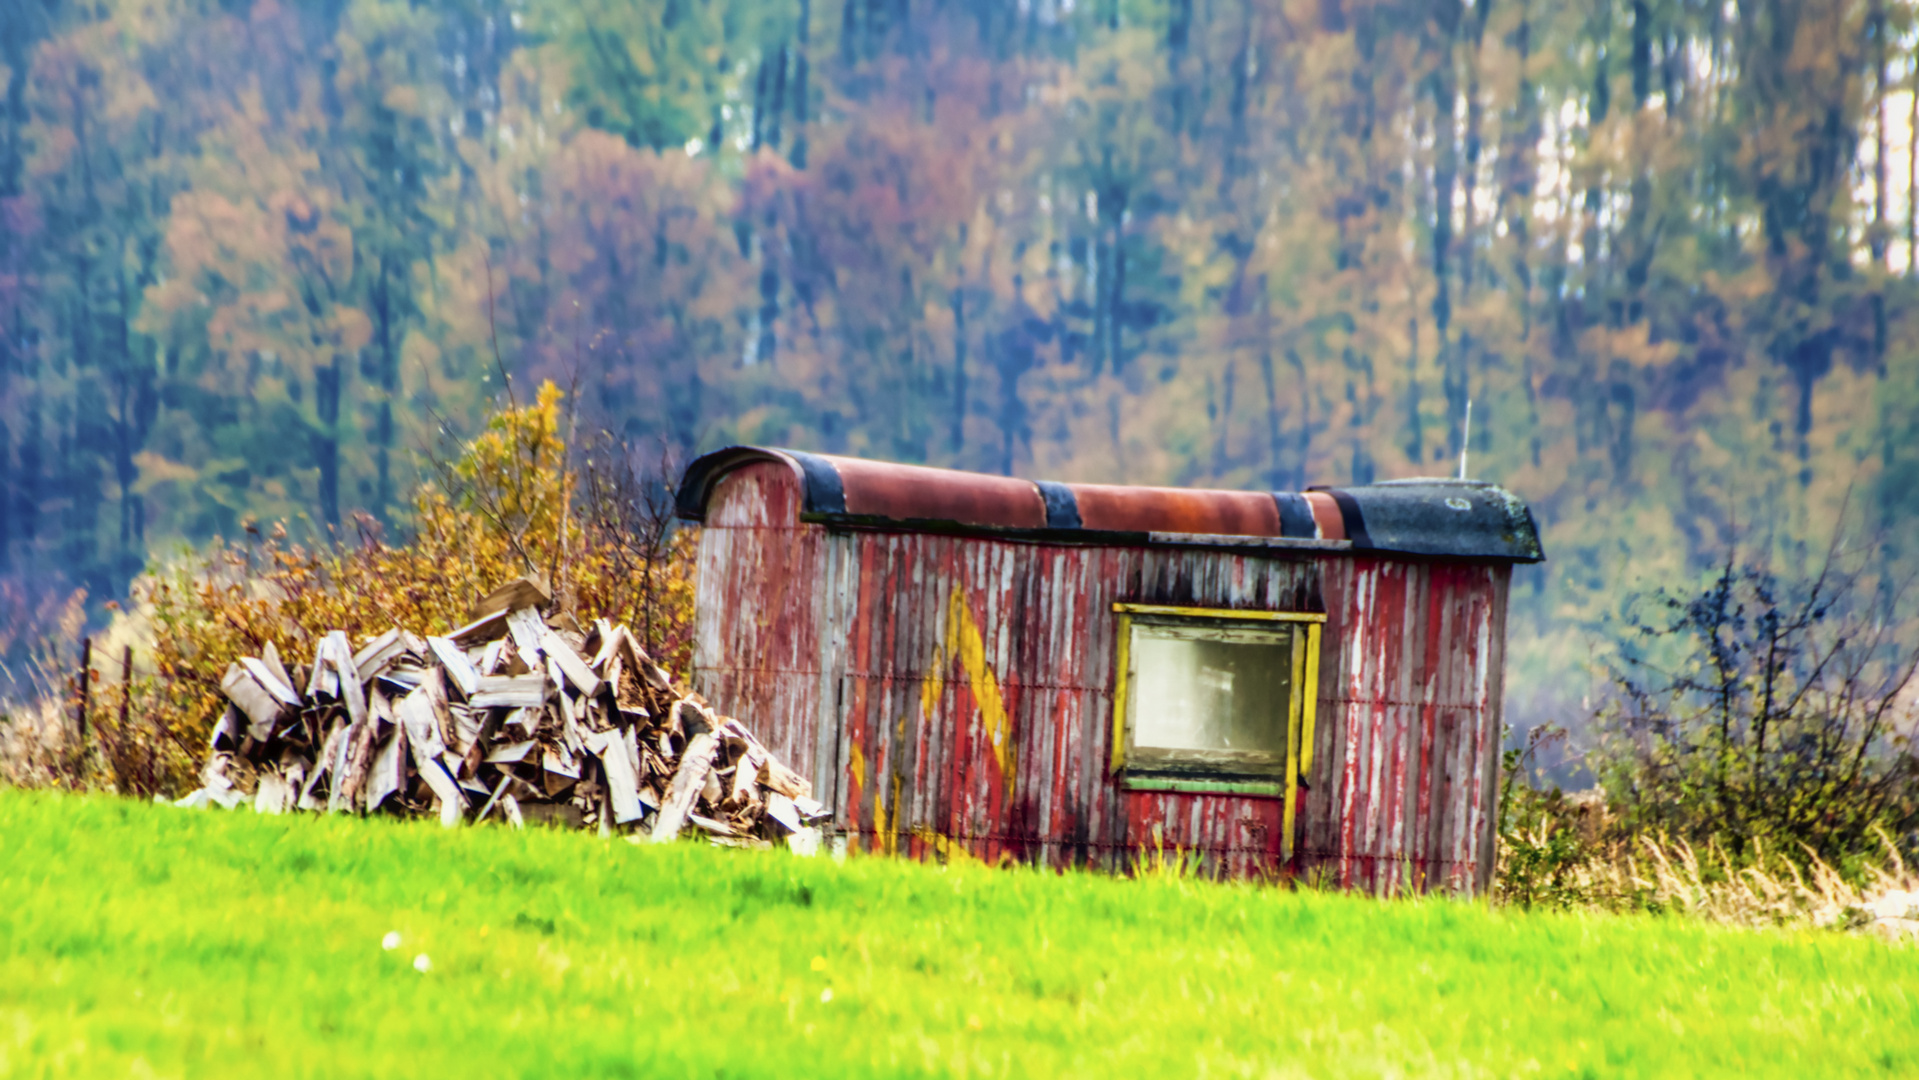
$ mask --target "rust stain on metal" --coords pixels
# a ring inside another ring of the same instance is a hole
[[[827,459],[840,474],[844,487],[846,511],[850,514],[901,520],[939,520],[962,524],[1016,528],[1040,528],[1046,525],[1045,503],[1031,481],[917,466],[835,457]]]
[[[1073,492],[1081,521],[1087,529],[1126,532],[1174,532],[1201,534],[1279,537],[1282,533],[1278,507],[1270,493],[1075,484],[1066,486]]]

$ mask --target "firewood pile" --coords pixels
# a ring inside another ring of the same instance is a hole
[[[529,821],[620,832],[662,843],[695,828],[723,846],[764,847],[779,841],[807,854],[816,849],[826,811],[811,795],[810,783],[782,764],[739,720],[718,716],[701,698],[676,685],[627,628],[601,619],[588,631],[565,614],[542,615],[552,600],[540,582],[524,578],[497,590],[475,606],[470,623],[442,637],[421,637],[397,627],[354,647],[337,629],[320,640],[310,663],[288,666],[272,647],[230,665],[221,683],[229,704],[214,733],[203,787],[179,802],[188,806],[252,804],[260,812],[310,811],[436,815],[445,826],[498,819],[517,827]]]

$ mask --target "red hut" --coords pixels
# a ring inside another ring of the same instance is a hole
[[[695,683],[720,711],[748,718],[770,746],[810,780],[851,848],[923,856],[960,849],[978,857],[1126,870],[1146,852],[1182,853],[1220,874],[1324,876],[1349,888],[1485,890],[1492,868],[1507,599],[1512,564],[1544,558],[1528,508],[1493,484],[1430,479],[1280,493],[1065,484],[743,446],[709,454],[690,465],[677,496],[680,516],[705,523],[699,551]]]

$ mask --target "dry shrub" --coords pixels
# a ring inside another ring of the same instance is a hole
[[[1896,940],[1914,940],[1919,933],[1919,877],[1912,874],[1889,835],[1881,834],[1883,857],[1877,861],[1859,861],[1842,872],[1808,851],[1798,860],[1763,851],[1740,861],[1715,844],[1702,851],[1683,841],[1647,836],[1601,844],[1581,851],[1562,865],[1550,906],[1619,912],[1634,911],[1677,914],[1729,925],[1786,927],[1803,926],[1870,930]],[[1512,845],[1501,844],[1499,879],[1502,897],[1512,902]],[[1548,828],[1541,824],[1526,841],[1537,847],[1549,844]]]
[[[271,642],[288,659],[309,657],[326,632],[341,629],[357,642],[397,625],[420,633],[442,633],[464,623],[474,601],[505,581],[527,574],[552,582],[556,605],[584,622],[602,616],[643,630],[653,656],[682,677],[690,661],[694,558],[691,532],[670,530],[670,520],[616,504],[620,499],[642,497],[664,486],[669,477],[645,475],[632,459],[601,459],[594,468],[623,482],[583,486],[561,432],[563,395],[549,382],[532,404],[499,411],[476,438],[433,469],[434,478],[416,491],[404,542],[388,542],[379,523],[362,516],[351,541],[327,547],[292,543],[284,527],[247,527],[245,540],[214,542],[200,553],[135,581],[129,615],[151,638],[151,662],[136,666],[124,722],[111,707],[95,709],[97,737],[87,764],[88,779],[133,794],[176,792],[192,786],[213,725],[225,707],[219,684],[228,665],[242,655],[258,655]]]
[[[86,593],[84,589],[69,590],[59,587],[28,589],[15,579],[0,581],[0,651],[9,660],[0,665],[0,783],[31,788],[73,783],[83,756],[76,713],[78,648],[86,621]]]

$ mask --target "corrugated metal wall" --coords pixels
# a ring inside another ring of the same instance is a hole
[[[1411,887],[1480,891],[1490,882],[1502,705],[1506,607],[1510,566],[1328,557],[1323,564],[1328,621],[1323,641],[1314,767],[1300,823],[1302,865],[1317,867],[1345,886],[1384,893]]]
[[[1026,543],[924,532],[835,531],[798,523],[799,479],[782,463],[760,463],[728,473],[709,500],[701,553],[696,662],[699,687],[720,710],[743,718],[813,783],[858,848],[921,855],[955,843],[973,856],[1124,869],[1158,849],[1198,853],[1210,871],[1244,876],[1280,874],[1282,806],[1274,798],[1123,791],[1110,774],[1115,601],[1276,610],[1328,610],[1315,756],[1300,834],[1299,871],[1329,873],[1350,887],[1388,891],[1402,883],[1472,890],[1487,880],[1507,569],[1490,567],[1169,547],[1108,547]]]

